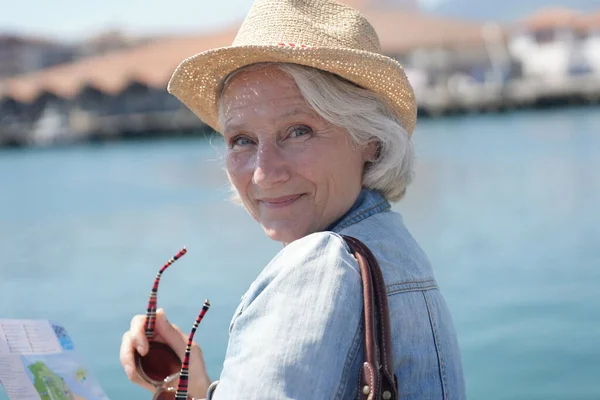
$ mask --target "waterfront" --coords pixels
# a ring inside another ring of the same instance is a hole
[[[432,260],[440,286],[452,311],[462,347],[469,399],[496,400],[600,399],[599,367],[600,309],[600,172],[600,113],[597,107],[444,118],[419,122],[415,136],[418,174],[404,201],[395,206]],[[128,383],[118,361],[119,341],[133,314],[142,312],[157,268],[184,244],[190,251],[163,279],[159,300],[175,323],[187,331],[206,296],[214,304],[198,332],[212,379],[218,376],[226,345],[228,323],[246,287],[280,247],[268,241],[244,211],[224,201],[229,191],[221,166],[219,138],[187,139],[81,145],[63,148],[0,150],[0,247],[4,260],[0,265],[0,318],[50,318],[66,325],[78,349],[111,399],[148,398],[148,394]]]
[[[354,3],[371,23],[379,38],[379,44],[372,49],[400,62],[414,91],[419,116],[434,117],[460,113],[482,113],[585,104],[597,105],[600,101],[600,9],[588,14],[566,8],[544,7],[522,19],[506,23],[460,20],[400,9],[382,9],[372,0]],[[166,90],[171,76],[182,60],[206,50],[231,45],[239,26],[235,25],[200,35],[178,35],[152,39],[122,51],[115,50],[93,57],[85,57],[46,68],[37,65],[31,71],[2,78],[2,58],[12,71],[28,63],[16,61],[29,51],[37,52],[26,39],[4,51],[0,37],[0,146],[41,146],[89,141],[165,135],[203,131],[209,129],[190,110]],[[309,58],[314,48],[303,48]]]

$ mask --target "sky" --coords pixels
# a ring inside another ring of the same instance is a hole
[[[155,34],[197,32],[206,32],[224,27],[242,20],[252,5],[253,0],[100,0],[96,1],[86,0],[0,0],[0,33],[18,33],[70,41],[80,39],[109,30],[116,29],[137,34]],[[423,8],[428,8],[444,0],[419,0]]]

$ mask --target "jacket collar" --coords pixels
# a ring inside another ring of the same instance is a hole
[[[390,209],[391,205],[379,191],[363,188],[359,194],[353,206],[339,219],[326,230],[338,233],[343,229],[349,226],[357,223],[373,215]]]

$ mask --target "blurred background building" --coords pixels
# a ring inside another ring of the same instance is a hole
[[[426,12],[420,9],[417,0],[346,0],[348,4],[361,10],[373,24],[379,35],[384,53],[401,62],[416,92],[420,116],[435,116],[454,113],[499,111],[508,109],[597,101],[600,96],[600,6],[580,0],[580,10],[568,8],[542,8],[531,10],[535,5],[529,1],[527,10],[513,0],[503,1],[501,6],[508,10],[522,9],[530,13],[517,18],[504,14],[504,19],[481,18],[475,11],[482,8],[467,0],[457,0],[442,3],[443,8],[453,3],[452,12]],[[182,59],[207,49],[231,44],[239,25],[235,24],[213,33],[143,37],[133,37],[119,31],[110,31],[72,44],[15,35],[0,36],[0,145],[28,145],[175,132],[194,132],[206,130],[205,126],[166,91],[167,82],[174,69]],[[458,9],[461,15],[471,15],[470,19],[451,16]]]
[[[73,61],[76,57],[74,49],[56,42],[39,38],[21,36],[14,34],[0,34],[0,79],[25,74],[56,65]]]

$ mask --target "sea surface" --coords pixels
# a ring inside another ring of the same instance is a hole
[[[585,108],[455,117],[420,121],[414,137],[417,156],[416,177],[405,199],[394,206],[432,260],[440,286],[452,312],[461,345],[469,400],[600,400],[600,108]],[[147,399],[151,396],[128,381],[119,364],[119,345],[133,315],[144,312],[152,282],[159,267],[185,244],[189,252],[163,276],[158,304],[166,309],[170,320],[187,332],[206,297],[213,305],[197,333],[212,379],[218,378],[227,343],[227,327],[240,298],[254,278],[282,246],[269,240],[244,210],[228,201],[229,188],[223,168],[222,141],[218,137],[118,142],[38,149],[0,149],[0,318],[48,318],[65,325],[79,353],[111,399]]]

